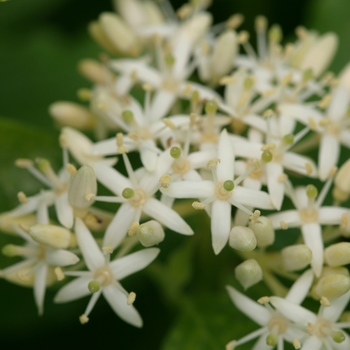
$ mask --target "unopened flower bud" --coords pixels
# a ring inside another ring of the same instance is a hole
[[[350,262],[350,243],[348,242],[343,242],[335,244],[334,244],[330,246],[325,249],[325,260],[328,265],[332,267],[340,266],[349,264]]]
[[[37,242],[44,245],[54,248],[59,249],[64,249],[69,247],[71,239],[71,232],[67,229],[63,227],[59,226],[44,224],[37,224],[30,227],[29,232],[30,236]]]
[[[50,105],[49,109],[49,113],[60,126],[70,126],[74,128],[86,130],[92,129],[95,124],[95,118],[93,114],[86,108],[76,103],[71,102],[67,101],[59,101]]]
[[[349,212],[343,214],[341,218],[340,231],[341,234],[345,237],[350,237],[350,211],[347,211]],[[1,218],[1,215],[0,217]],[[1,220],[0,221],[1,223]]]
[[[83,165],[77,172],[75,176],[71,178],[68,194],[69,203],[76,209],[80,210],[84,210],[88,208],[92,205],[94,201],[94,197],[97,192],[97,186],[96,177],[94,171],[91,167],[87,165]]]
[[[318,282],[315,289],[316,294],[320,297],[323,296],[330,300],[336,299],[337,298],[349,291],[350,287],[350,278],[346,276],[339,274],[329,275],[321,278]]]
[[[287,271],[297,271],[302,269],[309,265],[311,261],[312,257],[312,251],[305,245],[301,244],[299,245],[295,245],[284,248],[281,252],[282,256],[283,264]]]
[[[213,49],[213,53],[211,59],[211,69],[213,78],[218,79],[229,73],[232,68],[234,63],[234,59],[237,53],[238,42],[236,34],[233,30],[227,30],[218,37],[216,41]]]
[[[349,276],[349,272],[347,268],[345,267],[333,267],[325,266],[322,271],[321,277],[323,277],[336,274],[340,274],[344,276]]]
[[[97,61],[92,59],[83,59],[83,60],[79,62],[78,67],[79,72],[86,78],[92,82],[96,84],[103,85],[112,82],[114,78],[114,76],[104,65]]]
[[[158,222],[154,220],[152,220],[140,225],[137,229],[136,233],[140,242],[143,246],[148,247],[158,244],[163,241],[165,236],[164,231],[162,227]]]
[[[14,227],[22,225],[28,227],[29,227],[33,225],[37,222],[37,218],[35,214],[30,214],[22,216],[18,216],[14,217],[9,213],[5,212],[0,214],[0,231],[5,233],[14,234],[16,235],[17,233],[14,229]]]
[[[333,196],[334,196],[336,200],[341,201],[341,202],[347,199],[350,194],[350,159],[348,159],[340,168],[337,173],[334,179],[335,188],[334,188],[333,192]]]
[[[275,238],[275,234],[271,220],[264,216],[260,216],[257,220],[253,221],[250,222],[249,226],[253,231],[256,237],[257,241],[257,246],[261,248],[262,248],[266,247],[274,243]]]
[[[249,259],[238,265],[235,269],[235,276],[240,283],[243,287],[245,289],[247,289],[252,286],[261,281],[263,277],[262,269],[261,268],[257,261],[253,259]]]
[[[245,252],[254,250],[257,244],[257,241],[253,231],[249,228],[241,226],[236,226],[234,227],[233,227],[230,233],[229,240],[229,244],[232,248]]]

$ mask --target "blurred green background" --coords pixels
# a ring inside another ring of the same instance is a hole
[[[55,305],[52,301],[56,287],[47,291],[44,316],[37,317],[31,289],[16,287],[0,279],[0,347],[6,349],[32,346],[37,349],[76,348],[104,348],[108,346],[120,349],[222,349],[225,343],[232,339],[234,330],[237,338],[256,328],[254,324],[238,313],[228,298],[223,288],[225,284],[233,284],[233,270],[236,262],[228,248],[218,257],[214,257],[211,249],[209,236],[192,238],[192,243],[187,243],[184,237],[169,232],[163,251],[169,251],[170,259],[162,252],[159,264],[126,280],[123,284],[127,290],[133,290],[139,295],[135,305],[146,323],[142,330],[135,329],[119,320],[110,309],[108,304],[101,298],[91,315],[91,322],[81,327],[77,318],[85,310],[87,299],[63,305]],[[17,169],[12,164],[17,157],[49,157],[57,168],[61,162],[57,139],[58,134],[47,111],[49,104],[57,100],[76,100],[76,89],[90,85],[76,73],[77,62],[83,57],[97,57],[101,51],[89,38],[86,31],[87,24],[103,11],[110,11],[112,7],[110,0],[87,1],[81,0],[11,0],[0,5],[0,211],[8,210],[17,205],[16,194],[21,190],[33,195],[41,186],[23,170]],[[255,16],[261,14],[266,15],[271,23],[280,23],[287,39],[293,37],[295,27],[302,24],[322,32],[333,30],[340,36],[340,48],[331,68],[337,73],[349,60],[350,0],[297,0],[293,1],[261,0],[214,0],[211,10],[216,23],[225,20],[230,14],[238,12],[244,14],[246,21],[242,27],[252,32]],[[167,283],[178,279],[187,296],[183,306],[165,300],[163,296]],[[157,277],[162,269],[168,272],[168,281],[157,282],[164,288],[156,288]],[[190,260],[182,259],[182,252],[188,245],[193,249]],[[0,235],[0,247],[15,240],[4,235]],[[0,269],[13,263],[10,259],[0,258]],[[205,228],[208,223],[204,217],[201,224],[193,224]],[[237,328],[237,319],[245,322],[242,329]],[[174,8],[180,7],[181,1],[173,1]],[[259,290],[256,297],[262,296],[264,289]]]

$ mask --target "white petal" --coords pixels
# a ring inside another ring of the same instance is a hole
[[[272,296],[270,299],[270,303],[280,312],[287,318],[295,323],[300,324],[306,327],[310,323],[315,323],[318,317],[313,313],[305,308],[280,297]]]
[[[250,206],[255,208],[268,209],[274,209],[274,206],[269,195],[266,192],[253,190],[239,186],[236,186],[232,192],[231,199],[229,199],[241,204]]]
[[[160,222],[162,224],[174,231],[180,233],[187,235],[192,235],[193,231],[190,227],[182,218],[179,214],[158,200],[154,198],[149,198],[144,205],[143,210],[146,214]]]
[[[292,303],[300,305],[303,301],[309,292],[314,279],[314,275],[312,270],[310,269],[306,271],[293,283],[293,284],[285,298],[287,300]]]
[[[300,222],[301,222],[299,212],[296,210],[287,210],[282,212],[270,215],[268,217],[272,222],[274,228],[276,229],[280,229],[281,228],[280,224],[282,220],[283,221],[288,225],[292,227],[299,226]]]
[[[266,164],[266,168],[267,184],[269,193],[273,204],[277,210],[280,210],[284,197],[284,183],[278,180],[281,175],[283,172],[283,168],[279,163],[271,162],[270,162]]]
[[[168,188],[161,188],[161,192],[169,196],[176,198],[206,198],[211,197],[214,193],[214,183],[211,181],[203,181],[205,180],[199,182],[195,181],[190,181],[174,182],[170,184]]]
[[[123,190],[127,187],[132,187],[131,183],[128,179],[113,168],[105,165],[99,164],[91,164],[94,170],[97,180],[114,193],[121,196]]]
[[[46,287],[46,281],[48,265],[47,264],[42,262],[38,264],[35,268],[34,290],[34,296],[35,300],[38,310],[38,314],[41,315],[43,314],[44,302],[45,293]]]
[[[324,309],[322,314],[324,318],[332,322],[336,322],[339,318],[348,304],[350,297],[350,291],[349,291],[338,298],[331,301],[331,305],[329,307],[325,308]]]
[[[46,261],[49,265],[54,266],[67,266],[76,264],[79,260],[79,258],[73,253],[69,251],[62,249],[49,249],[46,254]]]
[[[117,286],[113,285],[109,285],[103,288],[103,294],[106,299],[112,308],[118,316],[126,322],[131,324],[137,327],[142,327],[143,322],[139,314],[135,308],[131,305],[127,305],[127,297]]]
[[[64,226],[68,228],[72,228],[74,221],[73,210],[68,201],[68,192],[66,192],[56,198],[55,204],[57,216],[60,223]]]
[[[302,233],[305,244],[309,247],[312,252],[312,258],[311,265],[314,272],[317,277],[320,277],[323,267],[323,242],[321,228],[318,223],[308,223],[302,225],[301,228]]]
[[[239,142],[234,139],[236,138],[231,138],[235,155],[238,157],[248,158],[255,159],[255,158],[260,159],[262,152],[261,148],[262,144],[258,143],[254,143],[246,141],[247,142]]]
[[[267,332],[260,336],[258,340],[254,345],[252,349],[253,350],[270,350],[274,348],[275,347],[270,346],[266,344],[266,338],[268,334]]]
[[[339,158],[340,151],[340,147],[339,140],[335,137],[331,135],[326,134],[321,137],[320,144],[319,154],[318,158],[319,172],[319,178],[323,181],[327,178],[332,168],[337,165]]]
[[[161,90],[157,91],[153,98],[151,106],[150,111],[149,111],[151,119],[154,121],[159,120],[167,115],[169,111],[173,105],[176,99],[176,94],[172,92],[165,90]]]
[[[282,163],[285,168],[303,175],[312,177],[316,177],[317,175],[317,168],[314,162],[311,158],[291,152],[286,152],[283,156]],[[310,164],[312,168],[312,173],[308,174],[305,166],[306,164]]]
[[[203,168],[207,165],[208,161],[212,159],[216,156],[215,152],[205,151],[207,152],[201,151],[196,152],[191,153],[187,156],[187,160],[188,160],[190,164],[192,169],[196,169]]]
[[[348,130],[342,130],[341,129],[339,138],[342,144],[347,147],[350,148],[350,131]]]
[[[181,84],[180,89],[180,93],[181,93],[188,88],[186,87],[191,86],[192,90],[193,91],[197,91],[199,94],[200,99],[209,100],[215,100],[218,104],[222,103],[222,99],[220,95],[216,92],[208,87],[202,85],[191,81],[192,82],[188,82]],[[181,97],[188,98],[188,97],[189,96],[185,95]]]
[[[141,270],[147,266],[156,258],[160,251],[158,248],[151,248],[149,249],[144,249],[140,251],[134,253],[113,261],[110,264],[110,268],[114,276],[117,280],[121,280],[121,279],[134,273]]]
[[[233,180],[234,174],[234,162],[235,158],[231,141],[229,137],[226,128],[221,133],[219,138],[218,147],[218,158],[220,159],[220,163],[217,165],[216,170],[219,181]]]
[[[311,118],[316,122],[317,126],[319,123],[323,118],[322,114],[316,110],[310,107],[305,106],[301,104],[281,104],[278,108],[280,112],[284,115],[289,116],[297,120],[306,125],[309,125],[309,119]]]
[[[53,300],[57,303],[60,303],[72,301],[86,296],[91,294],[88,288],[88,286],[89,282],[93,280],[93,276],[90,276],[86,277],[81,277],[77,278],[60,289]]]
[[[75,223],[75,230],[77,241],[85,262],[89,270],[94,270],[102,266],[105,260],[102,253],[95,240],[83,221],[79,218],[76,218]]]
[[[301,350],[320,350],[322,347],[323,343],[321,339],[316,336],[309,336],[302,344]]]
[[[294,132],[296,121],[292,118],[283,114],[282,113],[279,117],[279,135],[282,136],[292,133]]]
[[[232,301],[239,310],[261,326],[266,326],[271,316],[269,311],[263,306],[257,303],[236,290],[230,286],[226,286],[226,288]]]
[[[136,219],[137,213],[137,209],[133,206],[128,203],[123,203],[120,207],[117,212],[107,229],[103,241],[103,246],[108,246],[114,248],[112,249],[116,248],[119,244],[125,237],[130,226]]]
[[[329,118],[333,121],[338,121],[343,117],[344,117],[347,111],[348,106],[350,98],[349,92],[347,90],[344,86],[340,85],[336,87],[332,94],[332,99],[330,104],[327,110],[327,114]]]
[[[140,154],[142,165],[150,172],[154,172],[156,169],[158,160],[158,156],[157,153],[147,147],[140,147]]]
[[[339,225],[341,222],[341,216],[346,213],[349,209],[338,207],[321,207],[319,210],[319,223],[323,225]]]
[[[211,220],[212,244],[215,254],[219,254],[226,244],[228,239],[231,227],[231,206],[229,202],[220,200],[216,200],[212,203]]]

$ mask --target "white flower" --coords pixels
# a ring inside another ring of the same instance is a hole
[[[85,312],[80,318],[82,323],[88,322],[88,315],[92,310],[100,295],[103,294],[107,301],[118,316],[127,322],[137,327],[142,327],[142,320],[136,309],[131,305],[135,296],[133,293],[128,294],[118,281],[144,268],[154,260],[159,253],[159,249],[155,248],[145,249],[110,262],[110,254],[106,252],[104,256],[93,237],[81,219],[77,218],[75,224],[75,232],[77,237],[77,241],[89,271],[84,271],[66,272],[66,275],[79,276],[79,277],[62,288],[55,297],[55,302],[61,303],[75,300],[93,293]]]
[[[302,343],[302,347],[301,350],[319,350],[323,349],[332,350],[346,350],[350,348],[350,336],[345,332],[340,331],[345,328],[350,328],[350,323],[338,323],[336,322],[347,305],[350,298],[350,291],[340,297],[332,301],[329,306],[325,305],[321,305],[317,315],[305,308],[299,305],[296,305],[285,299],[277,297],[271,297],[270,300],[271,304],[279,310],[286,318],[295,323],[295,325],[308,331],[309,335]]]
[[[218,146],[218,159],[211,161],[212,167],[213,180],[175,182],[170,184],[169,187],[161,189],[162,193],[177,198],[201,198],[204,205],[211,204],[211,221],[212,243],[215,254],[218,254],[226,244],[229,236],[231,224],[231,205],[235,206],[251,215],[252,214],[244,205],[266,209],[273,209],[273,205],[267,193],[244,188],[237,185],[245,178],[245,174],[234,180],[234,154],[231,142],[225,128],[221,133]]]
[[[283,344],[284,340],[290,342],[297,341],[303,337],[305,333],[299,329],[289,321],[287,317],[281,313],[278,307],[272,308],[268,303],[271,298],[265,297],[259,299],[260,304],[255,302],[236,290],[230,286],[225,286],[232,301],[238,309],[262,327],[237,341],[232,341],[227,345],[227,349],[232,349],[253,339],[259,337],[252,350],[267,350],[277,345],[278,350],[283,350]],[[304,300],[309,290],[313,280],[312,270],[308,270],[294,283],[285,299],[289,301],[290,305],[298,305]]]

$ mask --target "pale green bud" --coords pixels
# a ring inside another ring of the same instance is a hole
[[[252,286],[261,281],[263,277],[262,269],[261,268],[257,261],[253,259],[249,259],[238,265],[235,269],[235,275],[236,279],[240,282],[244,289],[247,289]]]
[[[340,331],[337,331],[333,333],[332,336],[333,341],[337,343],[341,343],[346,339],[344,333]]]
[[[269,334],[266,338],[266,344],[269,346],[276,346],[278,342],[278,338],[273,334]]]
[[[283,265],[287,271],[297,271],[302,269],[309,265],[312,259],[312,251],[305,245],[301,244],[299,245],[295,245],[284,248],[281,252],[282,256]]]
[[[337,298],[349,291],[350,287],[350,278],[341,274],[335,274],[329,275],[321,278],[318,282],[315,289],[316,294],[320,297],[325,297],[330,300],[336,299]]]
[[[137,229],[136,233],[140,242],[143,246],[148,247],[158,244],[163,241],[165,236],[164,231],[162,227],[158,222],[154,220],[152,220],[140,225]]]
[[[30,236],[37,242],[44,245],[54,248],[59,249],[65,249],[69,247],[71,239],[71,232],[67,229],[63,227],[59,226],[44,224],[37,224],[30,227],[29,232]]]
[[[271,220],[264,216],[260,216],[258,219],[250,222],[249,226],[253,231],[256,237],[257,241],[257,246],[261,248],[267,247],[268,246],[274,243],[275,238],[275,234]]]
[[[88,289],[90,293],[95,293],[99,291],[101,286],[100,285],[98,281],[97,281],[94,280],[90,281],[88,285]]]
[[[330,246],[325,249],[325,260],[328,265],[332,267],[340,266],[349,264],[350,262],[350,243],[348,242],[343,242],[335,244],[334,244]]]
[[[257,244],[257,241],[253,231],[249,228],[241,226],[237,226],[233,227],[230,233],[229,240],[229,245],[233,248],[240,251],[246,252],[254,250]]]
[[[348,159],[339,169],[334,179],[335,188],[340,192],[345,194],[343,195],[349,195],[350,193],[350,159]]]
[[[96,177],[94,171],[91,167],[87,165],[83,165],[71,179],[69,188],[68,195],[69,202],[74,208],[82,210],[89,208],[94,202],[94,198],[97,192],[97,186]]]

